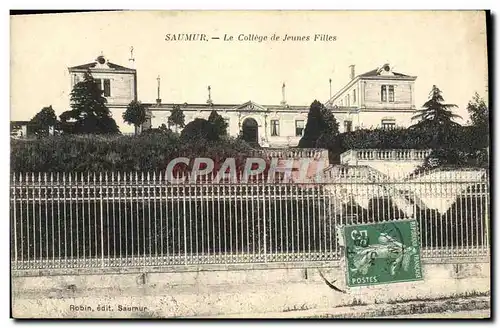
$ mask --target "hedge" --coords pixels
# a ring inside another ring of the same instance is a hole
[[[175,133],[148,133],[137,136],[99,136],[95,135],[81,136],[69,135],[53,136],[45,138],[23,140],[11,139],[11,171],[16,172],[79,172],[120,171],[126,172],[135,171],[157,171],[166,169],[168,163],[173,159],[179,157],[205,157],[222,160],[228,157],[247,157],[252,150],[249,145],[238,139],[228,138],[218,141],[210,141],[200,140],[192,141],[179,138]]]

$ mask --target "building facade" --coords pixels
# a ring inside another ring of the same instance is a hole
[[[246,141],[256,143],[264,147],[286,147],[298,145],[299,141],[303,134],[307,118],[308,110],[308,106],[268,105],[261,105],[252,101],[248,101],[242,104],[183,104],[179,105],[185,116],[186,123],[198,118],[207,119],[213,110],[223,117],[228,125],[228,133],[232,136],[237,136],[241,133]],[[166,123],[174,104],[162,104],[149,105],[149,118],[145,128],[156,128]]]
[[[415,114],[416,109],[414,101],[414,84],[417,77],[394,72],[389,64],[385,64],[380,67],[360,75],[356,76],[353,65],[351,65],[350,81],[326,102],[325,106],[331,109],[339,123],[341,133],[359,129],[407,127],[415,123],[411,119]]]
[[[70,75],[70,91],[75,84],[83,80],[85,72],[90,71],[93,77],[100,86],[103,91],[103,95],[107,101],[107,106],[110,110],[119,128],[122,133],[134,133],[134,127],[125,123],[122,118],[123,113],[130,102],[137,99],[137,73],[135,69],[122,66],[109,62],[107,58],[100,54],[93,62],[68,68]]]
[[[242,134],[246,141],[257,143],[264,147],[288,147],[297,145],[305,130],[309,107],[288,105],[285,96],[285,84],[282,85],[282,102],[278,105],[262,105],[251,100],[238,104],[217,104],[211,98],[209,86],[208,89],[208,98],[205,103],[188,103],[176,104],[167,102],[163,103],[160,96],[160,80],[158,77],[158,98],[155,103],[142,102],[148,107],[147,120],[142,126],[142,130],[168,125],[167,121],[174,106],[180,106],[185,116],[185,124],[197,118],[207,119],[214,109],[228,122],[228,132],[232,137]],[[354,73],[354,66],[351,67],[350,81],[326,102],[325,106],[331,109],[340,125],[340,132],[352,131],[357,129],[406,127],[412,124],[411,117],[415,114],[414,95],[414,83],[417,77],[394,72],[388,63],[381,67],[357,76]],[[82,79],[85,72],[89,70],[100,85],[114,118],[122,133],[134,133],[134,127],[123,122],[122,115],[130,101],[139,99],[137,93],[137,70],[111,63],[101,54],[94,62],[69,68],[72,87]]]

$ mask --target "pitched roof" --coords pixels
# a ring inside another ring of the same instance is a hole
[[[89,63],[81,65],[70,67],[69,70],[86,70],[88,69],[95,68],[97,64],[97,62],[91,62],[93,63]],[[125,71],[136,71],[133,69],[129,68],[119,65],[109,62],[107,62],[103,65],[105,65],[110,69]]]
[[[372,77],[379,76],[381,68],[376,68],[374,69],[359,75],[359,77]],[[395,72],[393,71],[394,76],[407,77],[411,77],[411,76],[400,73]]]

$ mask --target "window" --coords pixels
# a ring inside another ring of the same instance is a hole
[[[384,102],[394,102],[394,86],[392,85],[382,85],[381,88],[381,101]]]
[[[353,104],[356,103],[356,90],[353,90]]]
[[[393,129],[397,126],[396,125],[395,119],[382,119],[381,124],[382,128],[388,130]]]
[[[295,123],[295,136],[302,136],[305,128],[305,124],[304,120],[296,120]]]
[[[110,80],[108,79],[104,79],[103,82],[104,82],[104,86],[103,91],[104,89],[104,95],[105,97],[109,97],[110,95]]]
[[[80,82],[80,79],[78,75],[76,74],[74,74],[73,77],[73,86]]]
[[[381,88],[381,101],[383,102],[387,102],[387,87],[386,85],[382,85]]]
[[[271,136],[279,136],[279,120],[271,120]]]
[[[392,86],[388,86],[389,88],[389,102],[394,102],[394,86],[390,85]]]
[[[109,97],[111,96],[110,85],[110,79],[95,79],[95,82],[103,92],[103,96],[105,97]]]
[[[350,107],[350,98],[349,93],[346,97],[346,103],[347,107]]]
[[[344,122],[344,132],[351,132],[352,130],[352,121],[347,120],[345,121]]]

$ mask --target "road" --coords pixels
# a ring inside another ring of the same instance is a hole
[[[469,319],[490,318],[490,310],[474,310],[472,311],[446,312],[436,313],[423,313],[417,314],[405,315],[386,317],[378,317],[376,318],[393,319],[391,318],[398,319],[402,318],[421,319],[437,319],[441,318],[446,319]]]

